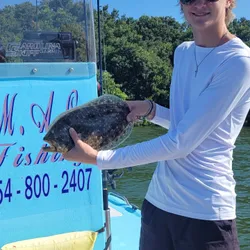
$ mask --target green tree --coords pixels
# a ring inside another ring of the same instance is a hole
[[[132,99],[137,99],[154,98],[154,100],[164,105],[162,96],[165,94],[165,100],[168,100],[168,94],[171,75],[171,65],[164,63],[162,59],[156,55],[153,51],[148,51],[143,48],[133,44],[125,44],[121,46],[116,50],[109,54],[108,63],[108,71],[112,73],[116,82],[121,84],[121,89]]]
[[[144,15],[137,19],[131,18],[124,15],[120,16],[118,9],[109,10],[109,6],[105,5],[102,9],[100,14],[101,18],[101,31],[103,54],[102,60],[104,73],[103,78],[104,92],[115,94],[125,99],[141,99],[150,98],[165,106],[169,106],[169,90],[173,66],[173,57],[175,48],[181,43],[193,39],[191,29],[186,22],[180,23],[170,16],[156,17],[151,17]],[[18,4],[11,6],[7,6],[0,10],[0,22],[1,40],[5,46],[10,42],[17,42],[21,40],[25,30],[66,31],[72,32],[73,38],[78,41],[77,54],[78,61],[87,61],[87,50],[85,32],[85,14],[89,16],[89,12],[84,13],[84,7],[81,1],[67,0],[41,0],[37,8],[29,2]],[[250,47],[250,21],[245,18],[240,18],[233,21],[230,25],[229,29],[246,43]],[[98,45],[97,26],[97,13],[94,9],[95,24],[95,28],[96,45]],[[250,113],[247,119],[250,125]],[[98,54],[97,49],[97,60],[99,60]],[[99,61],[97,61],[97,65],[99,68]],[[94,49],[94,45],[90,48]]]
[[[122,99],[126,100],[128,97],[120,88],[121,86],[115,82],[113,78],[109,72],[105,71],[103,73],[103,94],[110,94],[115,95],[121,98]]]
[[[241,39],[249,46],[250,46],[250,20],[247,20],[246,18],[242,18],[238,20],[236,18],[230,25],[230,31],[234,34],[236,35]]]

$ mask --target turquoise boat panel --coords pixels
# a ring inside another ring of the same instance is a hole
[[[135,209],[125,201],[119,198],[109,194],[109,205],[111,213],[111,221],[112,245],[111,250],[139,250],[140,225],[141,227],[141,212],[139,209]]]
[[[102,180],[101,172],[94,166],[65,161],[60,154],[45,153],[41,149],[45,144],[42,139],[49,125],[57,115],[66,110],[89,101],[97,97],[97,92],[95,70],[92,63],[78,64],[57,63],[29,64],[22,64],[0,65],[1,78],[0,83],[1,87],[0,98],[1,102],[0,107],[0,223],[0,247],[8,243],[28,239],[42,237],[75,231],[88,230],[96,231],[104,226],[105,220],[103,211]],[[104,249],[105,241],[105,233],[100,233],[94,249]],[[65,77],[66,69],[74,68],[71,73]]]
[[[14,80],[19,81],[26,78],[32,79],[36,78],[50,80],[59,82],[57,80],[69,81],[75,78],[79,81],[79,79],[90,79],[96,76],[96,63],[76,62],[71,62],[67,63],[63,62],[53,63],[31,62],[33,63],[22,63],[20,66],[20,63],[10,63],[0,64],[0,80],[6,80],[10,79]],[[96,86],[96,82],[92,80],[90,83],[90,85]],[[96,91],[95,89],[91,90],[96,98]],[[88,85],[84,82],[81,82],[85,85]],[[91,91],[89,93],[91,96]]]

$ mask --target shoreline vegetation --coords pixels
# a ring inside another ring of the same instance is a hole
[[[153,17],[144,15],[137,19],[118,14],[120,10],[109,10],[108,5],[102,7],[100,15],[101,19],[101,27],[102,47],[103,55],[102,59],[103,69],[103,93],[113,94],[127,100],[138,100],[151,99],[163,106],[169,107],[169,93],[173,64],[173,54],[176,47],[184,41],[192,40],[192,33],[190,28],[185,22],[181,23],[172,18],[169,12],[169,16]],[[42,31],[70,31],[74,39],[78,41],[78,46],[76,52],[78,61],[86,61],[85,35],[83,31],[84,24],[83,5],[79,2],[75,2],[72,0],[62,0],[60,4],[55,0],[40,0],[37,8],[29,2],[8,6],[0,10],[0,24],[1,34],[0,38],[4,47],[10,42],[16,42],[21,41],[24,30],[34,30],[37,28]],[[250,21],[245,18],[241,18],[233,20],[228,29],[250,46]],[[96,44],[98,44],[97,25],[97,13],[94,9],[95,34]],[[147,121],[136,123],[136,126],[145,126],[151,123]],[[245,126],[250,126],[250,112],[245,120]],[[99,69],[99,62],[97,58],[97,66]],[[98,59],[98,49],[96,49]]]

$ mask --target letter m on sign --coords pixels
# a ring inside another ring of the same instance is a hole
[[[8,133],[11,135],[13,135],[14,131],[14,127],[12,122],[13,120],[13,113],[15,101],[17,94],[14,94],[11,100],[9,102],[9,94],[7,94],[4,100],[2,112],[2,116],[0,122],[0,134],[2,133],[5,135],[8,129]]]

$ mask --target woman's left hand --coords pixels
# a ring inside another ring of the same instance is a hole
[[[70,128],[69,133],[75,144],[74,148],[73,148],[69,151],[68,152],[63,154],[63,157],[65,160],[79,162],[84,163],[97,165],[97,156],[98,152],[90,146],[82,141],[79,137],[76,132],[73,128]]]

